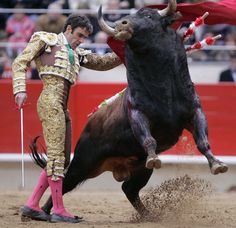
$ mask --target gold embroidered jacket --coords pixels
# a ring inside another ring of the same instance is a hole
[[[54,33],[40,32],[35,32],[32,36],[29,42],[24,50],[14,61],[12,65],[13,75],[13,93],[15,94],[19,92],[26,92],[26,74],[27,68],[32,60],[34,60],[40,77],[43,77],[43,75],[53,75],[64,78],[72,84],[74,84],[77,78],[79,71],[80,66],[95,70],[108,70],[113,68],[121,64],[121,61],[115,53],[110,53],[100,56],[88,50],[85,50],[81,48],[78,48],[72,52],[74,52],[75,63],[72,65],[69,60],[68,50],[65,46],[62,33],[58,35]]]

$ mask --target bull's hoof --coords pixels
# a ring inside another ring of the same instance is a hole
[[[156,156],[152,157],[154,156],[148,156],[146,162],[146,168],[151,169],[155,169],[153,168],[157,169],[161,168],[161,161],[157,155]]]
[[[152,213],[150,211],[145,208],[141,210],[139,209],[138,208],[138,212],[141,218],[149,217],[148,216]]]
[[[216,175],[220,173],[224,173],[228,171],[228,167],[225,163],[221,162],[214,162],[211,168],[211,173],[215,175]]]

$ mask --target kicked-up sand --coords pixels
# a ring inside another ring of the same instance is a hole
[[[60,228],[70,227],[93,228],[99,227],[100,228],[147,228],[193,228],[214,227],[219,228],[232,227],[236,227],[236,192],[221,193],[217,193],[212,189],[211,184],[204,180],[190,177],[186,175],[181,177],[171,179],[164,182],[159,186],[154,187],[142,190],[141,195],[142,201],[149,211],[149,214],[144,217],[140,217],[135,211],[121,190],[119,191],[81,191],[78,189],[64,196],[64,200],[66,208],[75,215],[83,216],[84,221],[77,224],[40,222],[31,220],[26,222],[21,222],[20,209],[23,206],[31,192],[22,191],[6,192],[0,192],[0,199],[1,204],[0,211],[0,228],[49,228],[53,227]],[[45,201],[49,193],[42,199],[42,201]]]

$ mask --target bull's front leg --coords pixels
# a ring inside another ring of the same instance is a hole
[[[140,111],[136,109],[130,107],[129,110],[129,119],[133,133],[136,138],[142,146],[147,154],[146,164],[146,168],[151,169],[155,168],[157,169],[161,168],[161,161],[157,155],[156,153],[156,149],[157,145],[156,141],[152,136],[150,130],[150,126],[148,118]]]
[[[139,193],[142,188],[147,184],[153,172],[153,170],[147,169],[143,166],[141,167],[133,173],[130,179],[126,181],[122,184],[122,189],[128,199],[133,206],[141,216],[147,216],[149,213],[148,209],[145,206],[142,202],[139,196]]]
[[[199,107],[198,107],[195,112],[193,119],[192,125],[190,129],[193,135],[195,141],[200,152],[207,158],[212,175],[213,174],[224,173],[228,170],[228,166],[226,164],[215,158],[211,150],[210,145],[208,139],[208,128],[206,119],[204,114],[201,108]]]

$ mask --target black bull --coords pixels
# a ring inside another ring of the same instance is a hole
[[[139,192],[147,183],[152,174],[154,168],[160,168],[161,163],[157,155],[176,144],[184,129],[189,130],[192,134],[199,150],[207,159],[212,173],[216,174],[226,172],[228,168],[225,164],[216,159],[212,153],[208,140],[206,119],[201,107],[200,101],[190,77],[188,69],[185,50],[180,37],[169,26],[173,21],[174,14],[161,16],[156,10],[147,8],[139,10],[135,15],[128,16],[117,22],[114,30],[107,28],[109,34],[113,33],[116,39],[126,40],[125,51],[125,61],[127,69],[128,86],[125,92],[113,102],[95,112],[89,119],[76,146],[73,159],[64,180],[63,187],[63,194],[67,193],[86,180],[97,176],[106,171],[111,171],[115,179],[122,182],[122,189],[130,202],[140,213],[146,210],[139,197]],[[51,212],[52,202],[50,198],[43,208],[46,212]],[[151,158],[148,164],[147,158]]]

